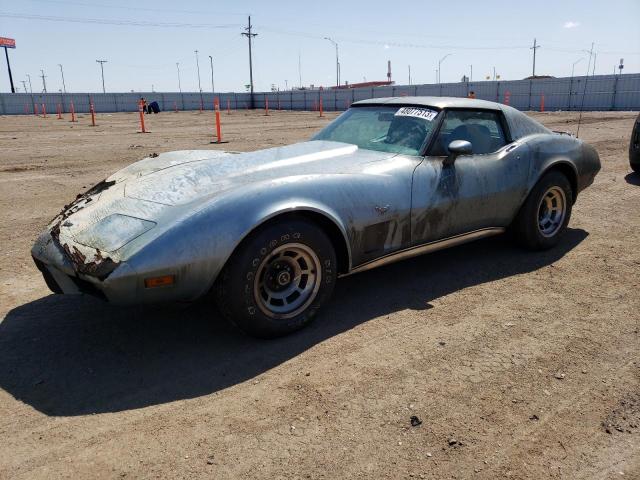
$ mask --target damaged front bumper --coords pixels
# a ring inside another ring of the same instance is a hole
[[[88,294],[106,301],[117,304],[129,304],[134,302],[137,283],[137,277],[131,267],[125,262],[116,262],[108,258],[104,258],[98,250],[93,259],[87,262],[87,255],[76,246],[67,242],[61,243],[56,235],[49,230],[40,235],[31,252],[36,266],[42,274],[49,289],[55,293],[66,294]]]

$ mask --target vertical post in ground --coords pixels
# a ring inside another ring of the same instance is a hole
[[[73,101],[70,102],[71,118],[71,122],[76,122],[75,111]]]
[[[141,131],[140,133],[146,133],[144,118],[143,105],[141,101],[138,103],[139,111],[139,115]]]
[[[320,96],[319,101],[319,117],[323,117],[323,103],[322,96]]]
[[[540,112],[544,112],[545,110],[545,100],[544,93],[541,94],[540,105]]]
[[[45,118],[47,117],[46,112],[46,107],[45,103],[42,103],[42,117]]]
[[[267,98],[265,94],[265,116],[269,116],[269,107],[268,96]]]
[[[94,105],[92,101],[90,103],[90,109],[92,126],[96,126],[95,119],[95,114]]]
[[[214,100],[214,106],[215,118],[216,128],[215,141],[211,142],[212,143],[222,143],[222,137],[221,126],[220,115],[219,100],[217,96]]]
[[[59,103],[57,105],[57,119],[62,119],[61,111],[61,107]]]

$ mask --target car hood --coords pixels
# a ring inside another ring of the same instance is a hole
[[[171,206],[182,205],[232,189],[267,181],[293,181],[297,178],[312,175],[362,173],[369,164],[395,156],[395,154],[358,149],[356,145],[325,141],[310,141],[291,145],[239,154],[205,151],[173,152],[161,155],[155,159],[147,159],[115,174],[107,180],[126,181],[124,192],[126,197]]]

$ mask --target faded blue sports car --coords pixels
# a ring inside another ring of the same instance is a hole
[[[197,300],[212,295],[223,313],[249,334],[266,337],[282,335],[303,327],[328,300],[338,277],[364,271],[387,263],[499,233],[510,227],[521,244],[536,250],[555,246],[569,221],[578,194],[592,183],[601,165],[595,149],[570,135],[555,133],[511,107],[487,101],[436,97],[375,98],[357,103],[307,142],[241,154],[216,151],[180,151],[142,160],[110,176],[66,206],[37,240],[31,252],[49,287],[56,293],[90,293],[117,304]]]

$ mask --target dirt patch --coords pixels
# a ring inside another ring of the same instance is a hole
[[[537,253],[522,251],[500,236],[339,280],[333,301],[307,330],[269,343],[247,338],[219,319],[207,304],[184,307],[119,309],[89,298],[50,295],[28,251],[40,229],[77,195],[125,165],[151,154],[184,149],[221,149],[244,151],[305,140],[333,117],[319,118],[316,112],[223,112],[224,146],[212,145],[213,119],[211,112],[164,113],[145,117],[150,134],[138,134],[137,114],[97,115],[98,126],[32,117],[0,117],[0,194],[2,254],[0,260],[0,479],[77,478],[443,478],[594,479],[640,478],[638,414],[640,327],[640,182],[627,165],[628,142],[636,113],[585,113],[580,136],[598,147],[604,165],[593,186],[579,196],[566,236],[555,250]],[[577,112],[531,114],[548,126],[575,132]],[[40,168],[31,168],[40,157],[49,160]]]

